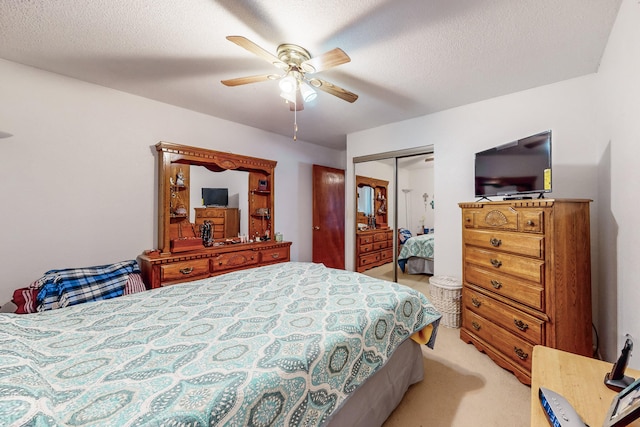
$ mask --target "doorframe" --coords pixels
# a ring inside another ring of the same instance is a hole
[[[403,158],[424,155],[433,155],[435,160],[435,155],[434,144],[417,147],[407,149],[397,150],[361,156],[353,157],[352,168],[352,177],[356,175],[355,164],[373,161],[394,159],[393,166],[393,186],[394,190],[393,207],[393,224],[388,224],[392,227],[393,233],[393,281],[397,283],[398,279],[398,267],[397,263],[398,259],[398,197],[398,159]],[[353,266],[357,266],[356,247],[354,244],[352,252]],[[356,220],[354,220],[353,226],[354,238],[355,243],[357,228]],[[354,203],[354,218],[357,218],[357,203]],[[345,194],[350,190],[345,189]]]

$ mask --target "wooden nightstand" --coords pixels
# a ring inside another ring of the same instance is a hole
[[[603,424],[608,410],[616,392],[606,387],[603,382],[606,373],[611,371],[613,363],[606,362],[538,345],[533,348],[533,360],[531,390],[531,427],[548,427],[549,423],[540,403],[538,395],[539,386],[545,387],[558,393],[565,397],[587,424],[593,427],[597,427]],[[627,369],[626,374],[635,378],[640,377],[640,371]],[[635,420],[630,426],[640,426],[640,420]]]

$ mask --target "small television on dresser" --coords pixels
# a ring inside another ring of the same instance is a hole
[[[202,205],[209,207],[228,207],[228,188],[202,188]]]
[[[531,198],[536,194],[541,198],[544,194],[552,191],[551,180],[551,130],[543,132],[489,149],[475,154],[475,196],[480,198],[497,197],[502,197],[506,200]]]

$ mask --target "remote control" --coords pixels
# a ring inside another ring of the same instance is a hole
[[[552,426],[557,427],[583,427],[587,426],[572,406],[563,396],[558,393],[543,387],[539,387],[539,397],[543,408]]]

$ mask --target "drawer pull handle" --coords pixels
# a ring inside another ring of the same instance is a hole
[[[482,304],[478,299],[474,298],[472,298],[472,304],[477,308],[479,308]]]
[[[502,264],[502,262],[500,260],[496,259],[490,259],[491,264],[496,268],[499,268]]]
[[[514,319],[514,323],[516,327],[520,330],[524,332],[529,328],[528,324],[524,323],[522,320]]]
[[[495,247],[499,247],[501,244],[502,243],[500,239],[495,238],[491,238],[490,240],[490,244]]]
[[[502,283],[500,281],[493,279],[491,281],[492,286],[496,289],[500,289],[502,287]]]
[[[186,275],[187,275],[193,272],[193,267],[187,267],[179,270],[181,274]]]
[[[529,220],[526,222],[527,226],[531,227],[535,225],[534,221],[533,220]]]
[[[472,323],[472,327],[477,331],[479,331],[481,329],[481,325],[474,321]]]
[[[471,218],[467,217],[465,219],[466,222],[471,222]]]
[[[526,360],[528,357],[529,356],[527,352],[526,354],[521,348],[515,347],[514,346],[514,351],[517,356],[522,360]]]

